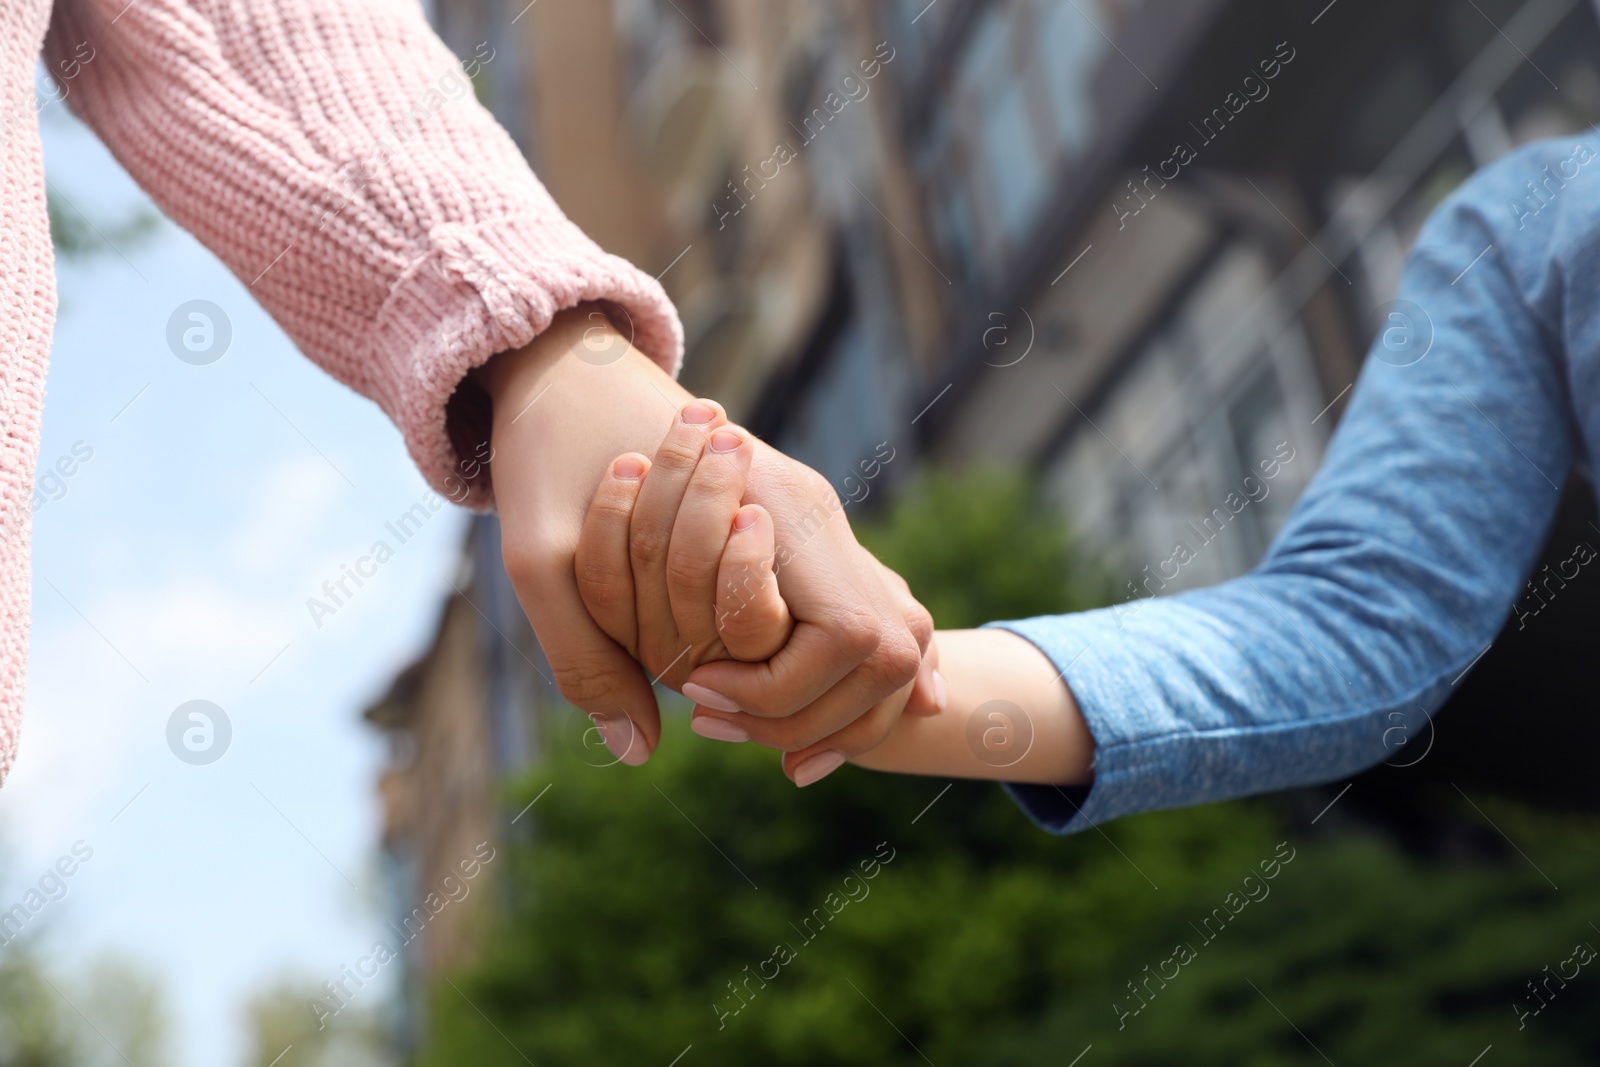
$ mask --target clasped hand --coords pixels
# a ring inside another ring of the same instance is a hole
[[[856,542],[835,492],[821,476],[730,425],[718,404],[695,400],[588,304],[562,312],[528,346],[499,355],[473,375],[492,405],[492,464],[484,466],[499,511],[505,568],[563,695],[590,716],[619,761],[642,764],[660,743],[661,724],[652,684],[658,681],[695,699],[694,731],[709,738],[752,741],[784,751],[784,770],[798,785],[814,782],[847,760],[880,770],[1054,783],[1087,781],[1095,747],[1057,667],[1028,642],[1006,630],[943,631],[934,646],[931,619],[903,582]]]
[[[728,421],[719,404],[699,399],[683,406],[653,459],[631,452],[611,463],[590,504],[575,555],[575,574],[584,603],[600,628],[653,675],[696,702],[694,732],[723,741],[753,741],[785,752],[784,768],[797,785],[808,785],[884,740],[905,708],[932,713],[943,703],[929,618],[902,581],[855,542],[837,495],[821,476],[777,454]],[[743,502],[754,463],[786,464],[790,513],[800,517],[780,531],[766,507]],[[630,753],[640,739],[607,736],[614,749]]]

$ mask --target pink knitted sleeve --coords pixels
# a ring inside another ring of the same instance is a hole
[[[0,3],[0,782],[6,777],[15,755],[22,713],[30,615],[32,498],[49,348],[56,298],[33,76],[47,12],[43,4]]]
[[[498,352],[523,345],[548,325],[555,312],[585,301],[608,301],[637,346],[674,374],[681,358],[683,330],[656,280],[597,246],[563,216],[510,139],[477,101],[467,78],[485,58],[462,63],[435,37],[414,0],[134,0],[57,0],[45,47],[52,64],[86,41],[97,51],[75,79],[69,101],[167,214],[197,236],[231,268],[306,354],[339,380],[377,402],[403,431],[412,455],[432,485],[444,491],[456,462],[445,407],[468,370]],[[487,508],[490,493],[480,480],[464,503]]]

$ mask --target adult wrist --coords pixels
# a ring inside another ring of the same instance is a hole
[[[522,347],[499,353],[470,372],[470,376],[485,390],[497,413],[511,391],[542,381],[563,355],[571,354],[589,329],[605,329],[620,338],[597,303],[583,303],[556,313],[547,328]]]
[[[608,465],[621,453],[635,451],[653,455],[680,408],[692,398],[647,355],[631,346],[594,304],[564,311],[530,345],[498,355],[480,372],[481,386],[493,406],[492,457],[496,502],[507,536],[532,539],[529,549],[542,558],[557,544],[573,548],[586,508]]]

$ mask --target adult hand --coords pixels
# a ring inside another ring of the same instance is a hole
[[[660,741],[660,720],[650,684],[655,677],[676,688],[684,684],[690,664],[667,659],[666,622],[655,615],[641,629],[644,666],[601,630],[582,603],[573,556],[589,502],[613,458],[625,452],[654,453],[692,398],[612,327],[592,305],[559,313],[549,328],[525,348],[499,355],[477,373],[494,403],[491,474],[502,524],[503,562],[566,699],[593,716],[608,744],[625,763],[641,764]],[[787,715],[809,710],[806,729],[847,724],[912,679],[931,634],[931,621],[916,603],[885,585],[870,556],[853,543],[831,487],[811,470],[756,442],[746,499],[764,506],[777,526],[780,547],[797,546],[781,579],[797,618],[805,620],[769,667],[770,676],[709,678],[754,714]],[[817,698],[840,681],[848,683],[825,701]]]

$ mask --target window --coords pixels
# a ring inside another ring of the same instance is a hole
[[[901,422],[893,413],[903,390],[903,369],[887,366],[876,346],[870,342],[871,326],[858,316],[852,319],[836,342],[825,368],[805,397],[776,445],[824,475],[845,500],[860,499],[859,464],[875,456],[877,443],[887,440],[891,448],[905,449],[909,435],[893,428]],[[846,477],[857,479],[847,486]]]
[[[1269,336],[1234,331],[1271,281],[1266,257],[1252,245],[1240,244],[1228,249],[1187,291],[1155,336],[1128,357],[1129,367],[1108,398],[1089,414],[1096,424],[1081,426],[1058,466],[1056,480],[1075,525],[1100,549],[1120,556],[1128,578],[1152,581],[1147,593],[1168,593],[1209,584],[1244,571],[1259,559],[1307,480],[1316,460],[1291,426],[1290,411],[1305,419],[1309,350],[1295,326]]]
[[[1003,270],[1010,256],[1027,242],[1054,193],[1064,188],[1065,167],[1087,154],[1099,130],[1092,82],[1111,50],[1106,35],[1115,33],[1123,5],[1107,0],[994,0],[979,11],[961,44],[943,99],[931,106],[916,154],[922,175],[931,187],[941,237],[953,259],[970,261],[976,252],[986,275]]]
[[[1013,79],[995,95],[982,126],[980,150],[985,169],[987,186],[996,202],[998,220],[1008,243],[1015,244],[1025,237],[1042,203],[1047,185],[1038,143],[1031,127],[1022,85]]]
[[[1106,47],[1104,34],[1111,31],[1098,5],[1091,0],[1085,5],[1076,6],[1062,2],[1045,3],[1040,14],[1041,26],[1037,36],[1039,53],[1035,61],[1044,72],[1062,149],[1070,157],[1079,157],[1087,150],[1094,128],[1094,108],[1090,93],[1092,77],[1099,66]]]

